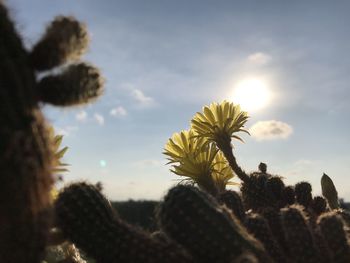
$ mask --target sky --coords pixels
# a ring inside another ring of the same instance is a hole
[[[143,199],[160,199],[172,185],[176,184],[179,178],[170,172],[162,152],[168,139],[174,133],[189,128],[191,118],[206,105],[224,100],[238,102],[235,93],[239,87],[247,89],[242,83],[256,82],[270,93],[268,99],[264,99],[266,92],[248,101],[254,105],[264,102],[262,108],[249,111],[250,118],[246,126],[251,132],[252,136],[242,135],[246,143],[233,142],[235,155],[240,165],[247,171],[254,171],[261,161],[267,163],[269,172],[284,177],[287,184],[293,184],[301,180],[311,182],[315,194],[320,194],[320,180],[324,171],[334,180],[340,197],[350,200],[349,174],[350,166],[350,118],[350,68],[349,1],[268,1],[148,0],[99,1],[85,0],[31,0],[7,0],[8,6],[27,47],[31,48],[40,38],[49,22],[57,15],[72,15],[87,24],[91,38],[90,48],[83,59],[99,67],[106,81],[105,93],[96,103],[82,107],[59,108],[43,105],[43,111],[58,133],[65,135],[63,145],[70,146],[64,161],[70,164],[69,172],[64,175],[65,182],[84,180],[94,183],[103,182],[105,194],[112,200]]]

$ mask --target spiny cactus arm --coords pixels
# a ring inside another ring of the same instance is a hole
[[[27,54],[20,37],[16,32],[14,24],[10,18],[7,9],[1,1],[0,6],[0,87],[0,115],[2,131],[21,127],[23,124],[24,113],[28,113],[35,105],[35,95],[33,92],[34,80],[34,75],[29,66]],[[2,136],[3,143],[5,140]]]
[[[227,190],[227,191],[220,193],[218,197],[217,198],[220,204],[222,204],[226,205],[226,207],[230,209],[233,214],[242,222],[244,221],[245,217],[245,211],[243,203],[241,198],[239,194],[236,192],[232,190]]]
[[[171,238],[181,244],[200,262],[230,262],[246,251],[251,251],[262,262],[272,262],[262,245],[246,231],[237,218],[227,211],[224,207],[220,207],[214,199],[196,188],[188,186],[180,185],[171,189],[165,197],[158,212],[158,217],[161,229]]]
[[[286,256],[282,251],[283,251],[279,244],[277,242],[272,233],[268,224],[267,220],[260,215],[251,213],[253,214],[248,214],[245,220],[244,224],[250,233],[262,243],[269,254],[276,262],[290,262]]]
[[[344,223],[341,217],[335,213],[329,212],[331,213],[322,214],[318,220],[318,224],[322,234],[331,252],[332,256],[332,262],[343,263],[350,262],[350,241],[347,236]]]
[[[84,24],[71,17],[58,16],[47,28],[45,33],[41,40],[34,46],[30,56],[31,62],[33,67],[38,70],[48,70],[54,67],[61,65],[66,62],[79,59],[82,54],[86,51],[89,41],[88,33]]]
[[[0,1],[0,30],[1,36],[0,41],[2,50],[6,50],[6,54],[13,59],[13,61],[20,62],[25,62],[27,58],[27,54],[25,50],[20,37],[17,33],[15,29],[14,23],[12,21],[9,16],[8,11],[4,4],[4,1]]]
[[[327,210],[327,203],[326,199],[320,196],[315,196],[312,201],[312,202],[310,206],[313,211],[316,215],[321,215],[321,214],[326,212]]]
[[[275,206],[275,201],[271,197],[266,190],[266,185],[270,175],[266,174],[258,173],[252,173],[249,178],[249,181],[242,183],[240,188],[242,193],[242,198],[246,209],[251,209],[255,211],[265,207]]]
[[[316,263],[322,261],[318,250],[315,244],[314,239],[311,232],[304,214],[301,207],[295,206],[290,207],[281,209],[281,215],[282,223],[289,252],[289,256],[292,258],[292,262],[301,263]]]
[[[338,194],[335,186],[332,180],[329,176],[324,173],[321,179],[322,194],[327,200],[330,208],[333,209],[337,209],[341,206],[339,206]]]
[[[39,82],[37,87],[38,89],[40,100],[47,103],[60,106],[68,106],[88,103],[92,101],[102,94],[103,90],[103,80],[98,69],[86,63],[81,63],[79,64],[71,65],[58,75],[45,77]]]
[[[269,225],[271,231],[274,237],[275,238],[282,249],[281,253],[287,254],[288,250],[288,246],[285,239],[284,230],[282,225],[282,221],[280,216],[280,212],[278,209],[271,207],[267,207],[259,210],[258,213],[259,214],[265,218]]]
[[[109,202],[98,190],[95,185],[83,183],[78,183],[66,187],[59,195],[55,205],[55,209],[57,217],[57,223],[67,237],[90,256],[98,262],[109,263],[136,263],[140,262],[151,263],[159,263],[163,262],[174,263],[181,262],[188,263],[192,262],[190,256],[178,245],[170,241],[165,243],[155,239],[140,230],[125,223],[116,215]]]
[[[311,203],[312,201],[312,187],[310,183],[306,182],[300,182],[295,185],[295,190],[296,201],[300,204],[307,208]]]
[[[283,195],[283,203],[286,205],[291,205],[295,203],[295,194],[294,187],[292,186],[287,186],[284,188]]]
[[[335,209],[337,210],[332,210],[336,213],[341,216],[341,217],[348,228],[349,230],[348,232],[350,233],[350,212],[346,210],[342,209]]]
[[[277,176],[271,176],[269,179],[268,177],[265,187],[268,196],[271,201],[271,206],[280,208],[285,206],[284,200],[284,192],[285,186],[283,181],[281,177]]]

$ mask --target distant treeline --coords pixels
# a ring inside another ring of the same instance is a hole
[[[112,206],[117,210],[120,217],[130,223],[146,230],[151,231],[156,230],[155,213],[159,202],[155,201],[151,201],[141,200],[139,201],[130,200],[124,201],[112,202]],[[346,202],[342,199],[340,199],[340,204],[343,209],[350,210],[350,203]]]
[[[157,206],[159,202],[155,201],[151,201],[141,200],[140,201],[128,200],[129,201],[124,201],[112,202],[112,206],[116,209],[120,217],[131,224],[138,226],[146,230],[153,231],[156,229],[155,214]]]

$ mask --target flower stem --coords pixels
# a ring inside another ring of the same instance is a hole
[[[217,142],[217,144],[218,148],[222,151],[229,164],[232,169],[243,182],[247,182],[249,181],[249,177],[245,171],[238,165],[235,157],[233,153],[233,151],[230,140],[226,140],[222,142]]]

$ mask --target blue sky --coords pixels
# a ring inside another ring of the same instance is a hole
[[[235,143],[235,153],[240,164],[248,171],[255,170],[260,161],[267,162],[270,172],[283,176],[289,184],[302,180],[310,181],[316,193],[320,194],[320,177],[324,171],[332,177],[341,196],[350,200],[348,172],[350,167],[349,137],[350,89],[350,64],[349,55],[350,37],[348,33],[350,1],[166,1],[162,0],[136,1],[78,0],[74,1],[8,0],[8,4],[28,47],[32,46],[39,38],[45,27],[54,16],[62,14],[75,16],[87,24],[91,35],[91,46],[84,59],[100,67],[106,79],[106,93],[95,104],[84,107],[61,109],[44,106],[45,114],[58,131],[65,134],[64,144],[71,147],[64,160],[71,164],[70,172],[65,175],[66,181],[82,179],[104,183],[106,194],[112,199],[159,199],[178,178],[169,172],[162,150],[167,140],[173,133],[189,128],[189,121],[197,111],[210,102],[232,99],[232,93],[239,81],[250,78],[263,79],[273,95],[268,105],[262,109],[250,112],[251,117],[246,127],[254,129],[253,137],[244,136],[245,144]]]

